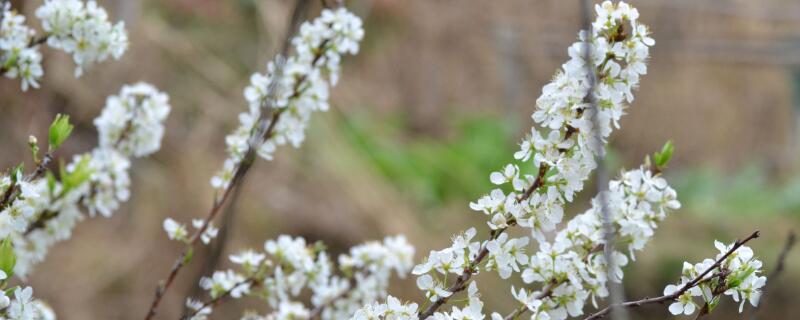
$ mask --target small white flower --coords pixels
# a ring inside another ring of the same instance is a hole
[[[163,228],[166,232],[170,240],[187,241],[188,233],[185,226],[179,223],[171,218],[166,218],[163,222]]]

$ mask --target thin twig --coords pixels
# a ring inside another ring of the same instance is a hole
[[[227,242],[228,236],[236,210],[237,200],[241,193],[242,188],[236,188],[229,204],[222,213],[222,222],[220,223],[219,232],[216,238],[215,245],[211,246],[208,251],[210,251],[201,271],[194,277],[193,286],[191,287],[187,296],[199,296],[202,291],[198,281],[203,275],[210,274],[216,269],[220,262],[225,246]]]
[[[32,172],[25,177],[21,180],[29,182],[41,177],[46,171],[53,159],[52,153],[46,153],[42,159],[39,162],[33,172]],[[3,195],[0,201],[0,210],[4,209],[10,205],[16,197],[20,187],[18,182],[16,182],[10,186]]]
[[[548,297],[552,295],[552,290],[560,284],[560,282],[550,282],[545,286],[541,292],[533,297],[536,299],[543,299]],[[513,312],[504,318],[504,320],[513,320],[520,316],[528,311],[528,307],[524,304],[518,308]]]
[[[219,198],[215,199],[214,204],[206,216],[201,227],[197,229],[189,239],[183,251],[175,261],[165,281],[157,287],[155,296],[144,319],[149,320],[153,318],[164,295],[174,281],[181,268],[186,264],[188,256],[202,234],[209,226],[226,203],[231,194],[233,189],[238,188],[245,175],[251,167],[256,156],[256,147],[273,136],[275,126],[286,109],[273,109],[274,100],[272,96],[277,86],[276,80],[269,87],[267,96],[262,105],[262,115],[271,115],[271,117],[262,117],[258,124],[255,132],[249,141],[247,150],[242,161],[235,170],[233,177]],[[290,40],[310,0],[299,0],[295,6],[291,21],[291,25],[282,49],[282,57],[287,55],[291,42]],[[301,84],[305,82],[305,77],[301,77],[295,84],[294,91],[290,99],[298,97],[301,93]],[[315,57],[312,61],[313,66],[320,58],[328,41],[323,41]],[[278,64],[277,77],[281,76],[282,64]]]
[[[193,311],[187,312],[180,318],[186,320],[190,319],[199,313],[204,309],[209,307],[213,308],[217,306],[221,303],[232,294],[233,291],[242,286],[248,285],[253,287],[253,284],[258,284],[257,279],[254,275],[250,277],[237,283],[228,290],[225,291],[221,294],[205,302],[199,307]]]
[[[671,294],[653,298],[647,298],[639,300],[620,303],[615,305],[611,305],[587,317],[583,320],[591,320],[603,318],[611,312],[612,308],[618,307],[625,308],[639,307],[646,304],[660,303],[664,303],[675,300],[687,291],[696,286],[702,282],[707,280],[706,276],[721,265],[726,259],[743,245],[749,241],[759,237],[761,232],[756,231],[743,240],[737,240],[731,248],[722,256],[716,260],[714,264],[710,266],[703,272],[690,281],[685,284],[678,290]]]
[[[766,294],[768,293],[767,289],[773,287],[772,283],[779,283],[774,281],[778,276],[782,274],[785,268],[785,263],[789,253],[796,243],[796,235],[794,231],[790,231],[782,250],[779,255],[776,261],[775,268],[768,276],[769,282],[762,290],[761,297],[758,305],[754,307],[749,320],[755,320],[757,317],[758,311],[762,309],[766,301]]]

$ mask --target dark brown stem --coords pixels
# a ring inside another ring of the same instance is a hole
[[[218,214],[231,194],[231,190],[238,187],[246,174],[251,167],[256,156],[255,147],[274,136],[274,129],[281,116],[287,108],[277,109],[272,108],[273,101],[272,97],[276,84],[273,82],[262,105],[262,114],[272,114],[269,119],[262,118],[259,122],[254,135],[251,139],[248,149],[243,158],[242,162],[236,167],[233,177],[220,198],[215,199],[214,204],[201,225],[187,241],[187,245],[181,254],[175,261],[166,279],[157,289],[154,298],[144,320],[151,320],[155,315],[158,307],[164,295],[174,281],[177,275],[186,262],[186,258],[195,245],[200,237],[208,228],[211,222]],[[282,56],[286,56],[290,43],[291,36],[299,23],[303,11],[307,8],[308,0],[300,0],[296,5],[290,23],[290,29],[282,51]],[[293,93],[289,100],[299,97],[302,93],[302,85],[306,80],[306,76],[299,78],[295,84]],[[320,45],[312,62],[313,67],[321,58],[329,41],[325,40]]]
[[[552,295],[552,290],[559,285],[561,282],[552,281],[547,284],[539,294],[534,297],[536,299],[543,299],[548,297]],[[524,304],[518,308],[513,312],[504,318],[504,320],[511,320],[515,319],[529,310]]]
[[[160,284],[156,290],[155,297],[151,304],[145,319],[151,319],[156,315],[156,310],[168,288],[171,286],[180,270],[186,263],[187,257],[202,233],[207,229],[210,221],[214,219],[214,218],[221,209],[234,188],[236,182],[241,178],[243,174],[237,174],[231,182],[230,186],[226,188],[221,198],[218,198],[214,203],[205,220],[203,225],[192,235],[183,251],[173,264],[168,276],[164,282]]]
[[[454,294],[464,290],[468,281],[476,271],[476,267],[483,261],[488,254],[488,248],[484,244],[476,257],[449,288],[447,290]],[[550,170],[550,166],[544,163],[541,163],[534,183],[523,192],[517,199],[517,204],[529,198],[533,193],[544,185],[546,173]],[[441,297],[425,310],[419,313],[418,319],[423,320],[430,316],[450,299],[448,297]],[[490,240],[494,240],[507,230],[508,226],[503,228],[492,231]],[[568,126],[563,140],[569,140],[578,130]],[[583,108],[576,111],[580,117],[583,112]],[[560,148],[559,153],[566,153],[568,150]],[[516,221],[510,221],[509,227],[515,225]],[[450,297],[454,296],[451,293]]]
[[[42,176],[53,159],[52,154],[48,153],[39,161],[35,170],[23,178],[24,181],[32,181]],[[19,190],[19,183],[15,183],[10,186],[3,195],[0,204],[0,210],[4,209],[10,205],[16,197]]]
[[[789,253],[796,243],[796,235],[794,231],[790,231],[782,250],[779,255],[776,261],[775,268],[768,276],[769,282],[762,290],[761,298],[758,305],[753,310],[750,316],[750,320],[755,320],[759,310],[761,310],[767,300],[766,294],[769,292],[766,289],[774,287],[769,284],[780,282],[775,282],[775,279],[779,277],[783,272],[785,268],[785,262]]]
[[[181,319],[187,320],[190,319],[196,315],[202,310],[208,307],[212,307],[213,308],[217,306],[227,299],[235,289],[242,286],[247,285],[253,286],[254,284],[258,284],[257,279],[255,276],[246,279],[236,284],[226,291],[216,297],[209,300],[203,303],[200,307],[193,311],[185,313]]]
[[[47,34],[45,34],[44,36],[31,38],[30,43],[29,41],[28,47],[32,47],[43,44],[43,43],[47,42],[47,41],[51,35]]]
[[[615,307],[621,307],[626,308],[639,307],[647,304],[660,303],[662,304],[671,301],[675,300],[687,291],[703,282],[707,280],[706,276],[721,265],[726,259],[743,245],[749,241],[759,237],[761,232],[756,231],[743,240],[737,240],[731,248],[712,265],[692,280],[675,292],[671,294],[653,298],[647,298],[639,300],[620,303],[621,304],[611,305],[587,317],[583,320],[591,320],[604,318]],[[703,313],[702,308],[697,318],[699,318]],[[708,309],[707,305],[704,305],[703,309]]]

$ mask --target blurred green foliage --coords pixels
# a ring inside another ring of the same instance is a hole
[[[431,206],[438,206],[450,200],[472,198],[484,193],[492,187],[488,179],[488,174],[499,169],[510,160],[510,156],[515,150],[515,139],[506,127],[501,119],[493,116],[465,117],[453,120],[455,129],[451,137],[446,139],[418,134],[414,135],[409,121],[402,116],[394,115],[379,119],[370,115],[356,115],[342,122],[342,130],[348,140],[357,150],[365,155],[372,167],[400,189],[409,194],[422,205]]]
[[[487,178],[489,173],[497,170],[509,162],[516,147],[517,134],[506,126],[507,120],[493,115],[464,116],[453,119],[453,132],[445,139],[418,133],[402,115],[379,117],[369,114],[360,114],[341,119],[341,128],[350,144],[367,159],[370,166],[394,185],[424,206],[440,206],[450,201],[472,199],[493,188]],[[766,169],[756,162],[736,171],[725,172],[709,167],[676,168],[667,173],[684,206],[688,211],[703,215],[741,215],[751,216],[769,214],[788,214],[800,216],[800,175],[779,183],[770,180]],[[606,166],[615,174],[621,161],[613,149],[608,152]],[[523,172],[530,173],[532,168],[522,167]]]
[[[759,216],[775,214],[787,214],[800,217],[800,188],[800,176],[789,176],[788,180],[777,183],[770,181],[767,171],[761,164],[753,163],[735,171],[727,172],[707,167],[685,168],[669,179],[679,193],[679,198],[689,211],[704,215],[736,215]]]

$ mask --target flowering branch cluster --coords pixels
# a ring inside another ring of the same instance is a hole
[[[90,216],[101,215],[109,218],[121,203],[129,198],[130,179],[128,172],[130,168],[130,158],[147,156],[159,148],[163,132],[163,122],[169,111],[168,97],[151,85],[143,83],[123,87],[119,95],[109,97],[102,113],[94,122],[98,130],[100,143],[94,150],[74,157],[72,162],[61,168],[58,179],[54,174],[48,174],[44,177],[22,177],[21,170],[16,172],[16,178],[5,176],[0,191],[10,194],[6,203],[0,207],[0,238],[12,237],[18,261],[14,272],[22,277],[27,275],[33,265],[43,260],[49,248],[57,242],[69,238],[76,223],[84,218],[80,207],[86,208]],[[52,140],[50,149],[54,149]]]
[[[743,240],[739,240],[728,246],[715,240],[715,245],[720,252],[715,260],[707,259],[700,263],[693,265],[685,262],[680,285],[668,285],[664,291],[664,296],[621,303],[619,307],[638,307],[648,304],[669,302],[674,301],[669,307],[669,311],[675,315],[684,314],[688,315],[693,314],[697,307],[693,300],[693,296],[702,296],[705,302],[697,319],[711,312],[718,303],[720,294],[732,295],[733,299],[738,302],[741,297],[740,312],[747,298],[755,308],[758,303],[767,278],[757,274],[761,272],[762,261],[754,259],[752,249],[743,245],[751,240],[759,237],[760,233],[756,231]],[[609,314],[612,305],[589,316],[586,320],[600,319]]]
[[[213,187],[217,189],[226,189],[233,178],[236,169],[242,162],[254,142],[254,148],[258,155],[267,160],[271,160],[277,147],[288,143],[295,147],[299,147],[305,137],[305,129],[312,113],[316,111],[328,111],[329,88],[338,82],[339,66],[342,54],[357,54],[364,33],[361,20],[344,8],[322,10],[321,16],[310,22],[306,22],[301,25],[298,35],[293,38],[294,54],[287,58],[279,57],[267,64],[267,74],[256,73],[251,76],[251,84],[244,90],[244,95],[249,105],[249,111],[239,115],[240,126],[232,133],[225,138],[229,157],[225,162],[223,170],[213,177],[211,181]],[[266,119],[265,127],[273,129],[264,137],[255,136],[261,118]]]
[[[79,77],[87,67],[94,63],[101,62],[111,57],[118,60],[126,50],[128,45],[128,38],[123,21],[113,24],[109,22],[107,12],[94,1],[70,0],[46,0],[36,11],[36,15],[42,22],[43,36],[37,37],[33,29],[25,25],[26,18],[12,9],[10,3],[3,1],[0,5],[0,73],[9,78],[21,78],[21,90],[25,91],[30,87],[39,88],[39,79],[43,76],[42,57],[38,47],[42,43],[70,54],[76,64],[75,76]]]
[[[0,319],[19,320],[50,320],[55,319],[55,315],[53,311],[46,303],[32,298],[33,289],[30,287],[23,287],[19,286],[9,287],[9,278],[13,271],[16,260],[10,240],[6,239],[0,243]]]
[[[208,291],[211,300],[204,302],[188,299],[187,306],[190,312],[184,319],[205,320],[211,314],[214,304],[226,297],[237,299],[246,296],[263,298],[273,311],[269,315],[260,316],[252,312],[245,315],[243,319],[340,319],[349,317],[362,305],[385,297],[391,272],[403,278],[411,268],[414,250],[402,236],[385,238],[382,242],[370,242],[350,248],[349,253],[338,256],[338,271],[321,244],[309,246],[303,238],[293,238],[283,235],[276,240],[266,241],[263,254],[248,250],[229,257],[232,263],[239,265],[239,270],[216,271],[211,278],[203,278],[200,283],[202,288]],[[307,288],[310,295],[310,307],[296,300]]]
[[[490,241],[468,244],[475,251],[466,253],[463,260],[453,254],[464,248],[452,247],[439,252],[432,252],[424,266],[415,269],[415,274],[422,275],[418,284],[428,295],[433,304],[419,314],[422,319],[432,315],[453,293],[463,291],[472,274],[479,272],[480,265],[487,257],[486,270],[497,269],[503,278],[508,278],[514,272],[519,272],[519,265],[527,262],[523,255],[518,254],[529,241],[526,237],[509,240],[503,233],[509,226],[519,225],[530,229],[532,237],[540,243],[545,242],[544,232],[553,231],[562,218],[564,204],[573,200],[574,194],[582,189],[585,181],[596,166],[595,157],[603,154],[593,141],[605,141],[624,113],[625,103],[633,100],[632,91],[638,84],[640,75],[646,73],[645,63],[651,46],[655,43],[648,35],[647,28],[637,22],[638,12],[626,4],[613,5],[609,2],[596,7],[598,14],[592,33],[585,31],[579,32],[579,40],[568,49],[570,59],[555,76],[553,81],[545,86],[531,118],[547,132],[543,134],[533,127],[528,137],[522,141],[520,150],[514,154],[515,158],[524,162],[533,161],[535,175],[523,174],[518,164],[509,164],[501,171],[490,174],[490,180],[497,185],[510,185],[512,190],[507,192],[499,188],[469,205],[474,210],[482,212],[490,217],[489,225],[492,231]],[[454,283],[447,286],[427,275],[432,269],[444,274],[453,272],[458,275]],[[590,109],[591,98],[596,99],[598,110]],[[591,59],[584,59],[584,48],[588,48]],[[594,78],[601,79],[595,86],[591,85]]]
[[[110,217],[123,201],[128,200],[130,183],[129,173],[131,158],[147,156],[159,149],[163,131],[163,122],[170,110],[167,95],[148,84],[140,83],[123,87],[119,95],[109,97],[102,113],[94,122],[99,132],[99,145],[89,152],[74,156],[72,161],[66,165],[62,163],[57,174],[48,170],[53,154],[67,138],[73,129],[67,117],[58,116],[51,126],[49,131],[47,152],[40,160],[38,140],[31,135],[29,144],[36,166],[35,171],[23,175],[24,166],[20,165],[7,174],[0,176],[0,238],[5,239],[10,252],[4,253],[0,249],[0,259],[14,260],[10,268],[3,268],[5,278],[15,273],[24,280],[36,263],[43,261],[48,251],[55,243],[68,239],[77,222],[85,218],[82,208],[86,210],[90,218],[99,215]],[[30,301],[30,290],[26,289],[16,295],[20,301]],[[10,318],[15,319],[40,319],[30,315]]]
[[[684,261],[681,281],[678,285],[670,284],[664,290],[664,295],[677,295],[677,301],[669,306],[669,311],[674,315],[683,314],[688,315],[693,314],[697,306],[694,301],[694,297],[699,297],[703,300],[699,316],[710,313],[719,303],[721,295],[730,295],[735,302],[741,301],[738,312],[742,312],[745,302],[749,301],[754,307],[758,305],[761,294],[761,289],[766,283],[766,276],[760,276],[763,263],[754,257],[753,249],[742,245],[745,241],[727,245],[715,240],[715,246],[720,252],[715,259],[707,259],[693,265]],[[750,238],[744,239],[748,241],[759,236],[757,231]]]
[[[625,106],[633,100],[632,92],[647,69],[645,64],[653,41],[646,27],[638,22],[638,11],[623,2],[615,4],[608,1],[595,7],[597,15],[591,30],[579,32],[579,41],[568,49],[570,59],[543,90],[532,117],[545,133],[534,128],[513,157],[524,162],[533,161],[534,174],[526,174],[518,164],[510,164],[489,176],[492,184],[509,186],[510,190],[498,189],[470,204],[471,208],[489,216],[490,239],[473,242],[476,232],[474,228],[456,236],[449,248],[431,252],[425,261],[414,268],[413,273],[418,275],[417,284],[431,303],[421,307],[416,303],[403,303],[391,296],[386,303],[372,303],[359,310],[351,319],[484,319],[483,304],[472,276],[482,271],[496,270],[501,278],[506,279],[519,272],[524,282],[541,284],[540,289],[512,288],[512,294],[521,306],[505,317],[496,312],[491,314],[491,319],[515,319],[528,312],[532,319],[564,319],[581,315],[588,298],[597,307],[597,297],[608,297],[607,281],[622,281],[622,268],[652,237],[659,221],[663,220],[668,212],[680,207],[676,193],[659,174],[673,153],[671,143],[640,168],[622,173],[620,179],[609,182],[609,189],[593,199],[591,209],[575,217],[549,241],[546,236],[562,221],[564,204],[571,202],[597,164],[595,158],[603,155],[603,145],[624,112]],[[505,231],[514,224],[527,228],[538,245],[537,251],[529,256],[525,253],[529,237],[510,238]],[[456,293],[468,290],[464,307],[454,306],[450,312],[439,311]],[[616,263],[609,267],[604,251],[608,251]],[[614,244],[626,247],[630,255],[623,254]],[[603,211],[609,214],[609,226],[604,225]],[[456,276],[448,285],[448,275]],[[605,235],[609,229],[615,236]]]
[[[341,57],[345,54],[356,54],[364,34],[361,20],[341,6],[336,9],[323,8],[321,16],[300,26],[299,34],[291,40],[294,50],[293,54],[287,58],[279,57],[268,64],[266,74],[255,73],[251,78],[251,85],[245,89],[244,95],[249,104],[249,111],[239,115],[240,126],[225,139],[229,158],[225,161],[223,169],[211,179],[211,184],[219,193],[205,219],[192,221],[196,229],[190,236],[184,225],[170,218],[165,219],[163,226],[169,238],[184,242],[186,247],[173,265],[164,283],[158,287],[146,319],[152,318],[164,294],[173,282],[179,271],[191,258],[194,244],[200,239],[207,244],[218,234],[212,223],[236,185],[237,181],[243,177],[249,168],[256,154],[270,161],[277,147],[289,143],[298,148],[304,138],[304,132],[311,115],[314,111],[324,111],[328,109],[329,87],[337,82]]]
[[[609,282],[622,282],[624,268],[642,250],[668,213],[681,207],[675,192],[660,175],[674,152],[671,142],[637,169],[623,172],[592,200],[590,208],[561,226],[565,204],[572,202],[604,155],[605,143],[620,121],[646,68],[650,47],[655,45],[647,27],[638,22],[639,12],[624,2],[595,5],[597,16],[590,30],[578,32],[578,41],[568,48],[569,59],[544,88],[532,116],[535,125],[513,156],[516,160],[488,177],[498,187],[469,205],[471,209],[488,216],[489,237],[478,241],[475,227],[454,236],[451,247],[430,252],[421,263],[413,265],[414,248],[401,236],[360,244],[334,260],[323,245],[285,235],[265,242],[263,251],[245,250],[229,257],[234,268],[217,271],[199,281],[208,299],[186,298],[184,320],[206,320],[223,301],[248,297],[262,299],[270,309],[269,313],[245,312],[242,320],[349,319],[428,319],[439,320],[514,319],[529,315],[532,320],[560,320],[583,315],[585,304],[609,296]],[[55,172],[49,171],[56,151],[73,130],[68,118],[59,115],[50,127],[46,152],[40,158],[38,138],[31,136],[28,143],[36,167],[26,174],[22,164],[0,176],[0,304],[0,319],[55,319],[53,312],[45,303],[32,299],[31,287],[7,287],[9,277],[16,275],[23,280],[56,242],[69,238],[76,223],[87,216],[110,216],[129,196],[131,158],[145,157],[160,149],[164,121],[169,112],[168,96],[147,83],[124,86],[119,95],[109,97],[101,114],[94,122],[99,134],[99,146],[78,156]],[[196,243],[209,244],[219,233],[212,223],[258,156],[270,161],[279,145],[301,146],[311,114],[329,109],[329,90],[338,80],[342,55],[357,53],[364,34],[362,21],[343,7],[323,9],[319,18],[303,23],[292,41],[292,55],[287,50],[268,64],[266,74],[255,73],[244,93],[249,110],[239,115],[239,127],[226,137],[227,158],[222,169],[210,181],[217,193],[206,217],[192,220],[191,228],[169,217],[162,224],[169,238],[185,246],[156,292],[145,319],[151,319],[182,267],[191,261]],[[44,43],[72,54],[78,77],[89,64],[121,56],[128,44],[123,24],[111,25],[105,11],[93,1],[47,0],[35,13],[43,21],[44,37],[39,37],[5,1],[0,8],[0,74],[22,78],[22,90],[37,86],[43,72],[38,46]],[[685,262],[680,284],[667,286],[662,297],[613,304],[586,319],[598,319],[609,313],[611,308],[670,302],[669,312],[690,315],[699,309],[698,318],[712,312],[723,295],[729,295],[743,307],[746,300],[756,307],[767,278],[761,275],[762,263],[744,243],[759,236],[758,232],[729,246],[716,242],[721,254],[694,265]],[[495,270],[502,280],[517,275],[526,286],[509,288],[518,306],[505,316],[498,312],[486,313],[474,275]],[[391,274],[403,277],[410,272],[418,276],[415,283],[425,294],[425,303],[403,302],[387,293]],[[530,236],[512,237],[507,231],[516,225],[526,229]],[[465,290],[467,295],[460,302],[452,298]]]

